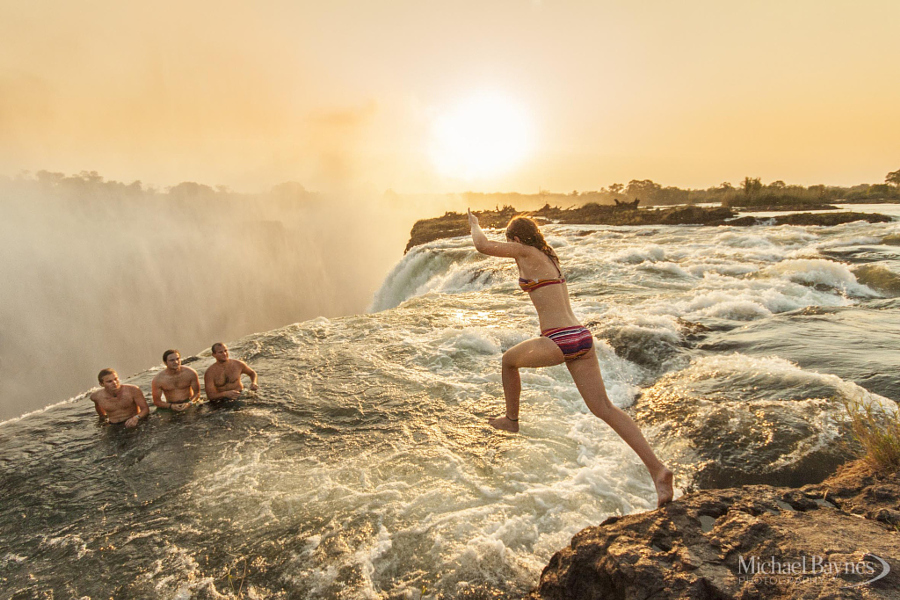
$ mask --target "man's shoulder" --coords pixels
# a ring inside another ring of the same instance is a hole
[[[104,395],[103,392],[105,391],[102,389],[92,392],[89,397],[91,401],[97,402],[103,399]]]
[[[236,359],[229,359],[228,366],[237,366],[242,368],[246,366],[246,365],[243,361]]]
[[[122,384],[122,388],[123,388],[131,393],[142,393],[140,388],[138,386],[131,384]]]

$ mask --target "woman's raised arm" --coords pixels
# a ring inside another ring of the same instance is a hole
[[[516,258],[522,255],[525,247],[522,244],[509,242],[497,242],[489,240],[481,229],[479,223],[478,219],[469,208],[468,213],[468,218],[471,229],[471,234],[476,250],[484,254],[492,256],[511,258]]]

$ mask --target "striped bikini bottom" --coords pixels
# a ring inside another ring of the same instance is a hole
[[[566,361],[574,360],[583,356],[590,351],[593,345],[593,337],[590,331],[582,326],[575,326],[573,327],[555,328],[542,331],[541,336],[549,339],[556,343],[561,350]]]

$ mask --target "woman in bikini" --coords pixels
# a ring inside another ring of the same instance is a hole
[[[549,247],[535,222],[527,217],[513,217],[506,230],[506,242],[489,241],[479,226],[478,219],[469,211],[468,216],[475,248],[486,255],[515,259],[520,276],[519,285],[530,297],[537,311],[542,336],[521,342],[504,353],[502,359],[502,378],[506,407],[506,415],[489,420],[489,424],[495,428],[515,433],[519,430],[519,401],[521,390],[519,369],[552,366],[565,363],[589,410],[608,424],[637,454],[647,468],[655,485],[659,507],[673,498],[673,475],[656,456],[633,420],[611,402],[607,395],[593,344],[592,334],[579,323],[571,308],[565,279],[562,275],[556,253]]]

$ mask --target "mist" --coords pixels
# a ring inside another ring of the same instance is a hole
[[[34,175],[0,180],[0,256],[0,421],[65,400],[97,385],[96,372],[110,366],[123,377],[159,365],[165,348],[178,348],[186,358],[213,344],[320,316],[331,317],[364,312],[387,272],[401,258],[413,221],[429,214],[415,214],[417,208],[381,199],[311,193],[296,183],[284,183],[260,194],[238,194],[187,181],[164,191],[106,180],[91,171],[72,176],[42,171]]]

